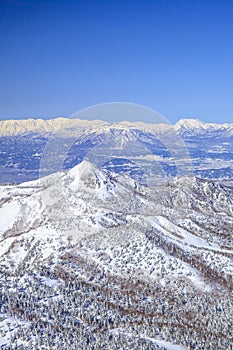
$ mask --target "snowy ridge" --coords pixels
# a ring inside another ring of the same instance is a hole
[[[219,132],[224,133],[224,135],[233,136],[233,124],[224,124],[206,123],[196,119],[180,119],[174,126],[169,124],[163,124],[139,122],[131,122],[125,121],[113,124],[100,120],[84,120],[76,118],[75,119],[65,118],[57,118],[49,120],[35,119],[29,118],[31,119],[19,120],[10,120],[0,121],[0,136],[18,135],[31,132],[42,134],[64,132],[70,135],[70,132],[76,128],[86,129],[86,131],[91,131],[92,129],[100,133],[109,128],[127,130],[132,128],[149,132],[162,134],[170,132],[176,132],[183,137],[187,134],[201,134],[207,132]]]
[[[43,179],[13,187],[1,187],[1,201],[0,214],[3,219],[0,223],[0,238],[4,246],[12,243],[12,237],[15,237],[15,246],[21,241],[21,237],[35,235],[35,232],[44,232],[45,237],[51,232],[60,239],[67,239],[70,235],[76,243],[83,237],[83,227],[87,227],[84,235],[88,236],[109,228],[115,229],[119,226],[139,224],[144,235],[148,230],[154,232],[153,240],[163,240],[165,244],[176,246],[183,251],[208,251],[210,255],[232,255],[233,251],[230,241],[229,230],[232,226],[233,202],[233,189],[214,182],[188,177],[180,177],[170,181],[167,185],[158,187],[148,188],[138,184],[127,176],[117,176],[98,168],[88,161],[84,161],[67,172],[50,175]],[[14,252],[8,251],[12,261]],[[217,234],[221,229],[221,237]],[[218,273],[222,271],[221,264]],[[226,268],[224,273],[229,274]],[[125,239],[129,238],[127,232]]]
[[[233,270],[232,266],[233,250],[232,234],[233,187],[212,181],[185,176],[180,176],[160,186],[145,187],[126,175],[110,173],[85,160],[70,170],[50,175],[44,178],[15,186],[0,186],[0,288],[1,292],[0,315],[0,346],[22,346],[27,350],[33,347],[44,349],[87,349],[87,343],[96,350],[121,348],[140,349],[187,349],[201,348],[202,344],[211,344],[210,350],[221,348],[230,350],[232,309],[231,299]]]
[[[222,137],[229,137],[233,136],[233,124],[226,124],[206,123],[196,119],[181,119],[175,124],[174,128],[177,132],[180,135],[185,137],[186,136],[191,136],[206,135],[210,134],[217,133]]]
[[[71,129],[75,127],[76,128],[92,128],[96,126],[100,127],[105,125],[108,123],[98,120],[91,121],[78,119],[58,118],[48,120],[40,119],[35,119],[29,118],[31,119],[19,120],[10,120],[0,121],[0,136],[18,135],[31,132],[36,133],[42,134],[51,133],[61,132],[63,130],[67,128]]]

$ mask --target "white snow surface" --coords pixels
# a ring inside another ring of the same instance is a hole
[[[216,221],[216,230],[220,229],[221,219],[228,223],[231,231],[232,220],[228,213],[231,203],[226,188],[207,182],[199,182],[191,178],[185,177],[174,180],[165,187],[153,188],[147,188],[138,184],[127,176],[114,176],[88,162],[84,161],[69,171],[48,176],[42,179],[18,186],[0,187],[3,203],[0,207],[1,218],[0,223],[0,266],[10,269],[14,269],[23,261],[29,261],[32,267],[39,261],[44,261],[52,256],[55,260],[59,256],[68,249],[71,241],[73,246],[82,240],[90,241],[102,234],[106,234],[106,238],[102,241],[104,249],[112,248],[112,243],[120,251],[130,242],[129,248],[121,255],[112,256],[109,266],[115,273],[128,274],[124,268],[126,260],[129,270],[140,275],[147,276],[152,280],[158,279],[161,269],[165,269],[166,273],[165,280],[161,278],[161,283],[166,283],[166,278],[175,278],[183,276],[199,288],[210,290],[199,270],[178,259],[163,249],[163,244],[172,245],[178,248],[186,254],[199,254],[204,263],[220,273],[232,274],[232,270],[226,267],[231,265],[232,246],[221,239],[227,235],[228,231],[223,235],[219,235],[208,229]],[[200,217],[199,207],[191,209],[186,207],[186,201],[193,201],[192,189],[196,185],[204,200],[197,204],[203,207]],[[150,230],[154,230],[164,243],[159,246],[148,242],[146,235]],[[221,213],[213,212],[210,217],[209,212],[213,206],[207,207],[206,202],[209,195],[211,202],[218,203]],[[97,251],[93,247],[90,253],[97,262],[102,264]],[[186,216],[191,217],[187,221],[188,229],[182,227]],[[207,225],[205,230],[200,228],[204,221]],[[226,223],[222,223],[222,231],[226,229]],[[176,190],[182,188],[182,192]],[[215,191],[220,192],[217,196]],[[191,221],[194,216],[195,222]]]
[[[85,133],[90,132],[101,133],[111,129],[125,130],[136,129],[148,132],[158,135],[165,134],[169,132],[176,132],[181,135],[185,132],[191,132],[195,134],[202,134],[203,132],[210,131],[210,132],[217,131],[224,133],[224,135],[231,136],[233,135],[233,124],[224,124],[206,123],[196,119],[180,119],[174,126],[167,123],[157,124],[159,123],[132,122],[124,121],[114,124],[101,120],[87,120],[76,118],[57,118],[49,120],[37,119],[30,119],[32,118],[24,120],[10,120],[0,121],[0,136],[18,135],[30,132],[36,132],[41,134],[56,133],[61,133],[65,135],[70,135],[74,133],[78,134],[80,132]]]
[[[140,337],[140,338],[148,340],[155,344],[166,348],[166,350],[186,350],[186,348],[180,345],[175,344],[164,340],[155,338],[151,338],[145,335],[141,334]],[[136,336],[132,333],[126,332],[122,329],[121,328],[117,328],[110,331],[114,334],[119,334],[119,333],[131,338]]]

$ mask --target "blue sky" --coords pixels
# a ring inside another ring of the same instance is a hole
[[[186,0],[104,1],[87,1],[0,0],[0,118],[53,118],[60,115],[68,116],[81,109],[99,103],[114,101],[123,101],[145,105],[158,111],[172,123],[181,118],[195,118],[211,122],[233,122],[233,1]]]

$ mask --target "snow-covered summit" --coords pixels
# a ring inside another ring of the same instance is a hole
[[[185,136],[189,136],[206,135],[207,137],[213,134],[213,133],[217,136],[228,137],[233,135],[233,124],[226,124],[208,123],[201,121],[197,119],[180,119],[174,126],[174,128],[178,134],[185,137]]]
[[[67,172],[65,180],[70,182],[69,187],[72,191],[82,191],[82,190],[91,192],[95,195],[105,198],[114,193],[114,190],[116,186],[115,182],[109,175],[105,170],[100,170],[97,166],[90,162],[85,160]]]
[[[176,130],[181,130],[179,129],[184,128],[188,130],[192,130],[198,128],[208,128],[209,124],[201,121],[197,119],[180,119],[174,126]]]
[[[166,133],[173,130],[182,136],[186,133],[202,133],[210,130],[212,131],[217,130],[233,132],[233,124],[222,124],[206,123],[196,119],[180,119],[174,126],[167,123],[158,123],[134,122],[124,121],[117,123],[111,123],[101,120],[85,120],[77,118],[57,118],[49,120],[35,119],[29,119],[23,120],[10,120],[0,121],[0,136],[20,135],[26,133],[33,132],[41,134],[52,133],[64,133],[69,136],[75,134],[75,130],[81,130],[84,132],[95,132],[99,133],[104,132],[109,132],[114,129],[124,130],[135,129],[155,134]]]
[[[83,160],[83,161],[75,166],[70,170],[68,172],[69,175],[77,179],[77,178],[79,179],[84,177],[88,175],[89,174],[98,172],[97,171],[97,167],[93,164],[90,162],[86,160]]]

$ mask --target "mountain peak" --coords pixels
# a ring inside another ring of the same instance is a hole
[[[105,170],[100,169],[94,164],[86,160],[84,160],[73,168],[69,170],[67,175],[71,180],[70,188],[73,190],[78,191],[83,188],[86,191],[90,191],[94,193],[98,193],[104,196],[108,195],[112,190],[115,186],[115,184],[109,176]]]
[[[86,160],[83,160],[83,161],[75,166],[71,169],[69,171],[69,176],[70,174],[72,178],[73,177],[78,178],[76,177],[82,178],[88,175],[88,174],[92,174],[97,172],[98,170],[98,168],[92,163]]]
[[[189,129],[187,130],[198,128],[203,128],[207,126],[208,124],[197,119],[187,119],[183,118],[185,119],[180,119],[174,126],[176,130],[178,130],[182,128]]]

